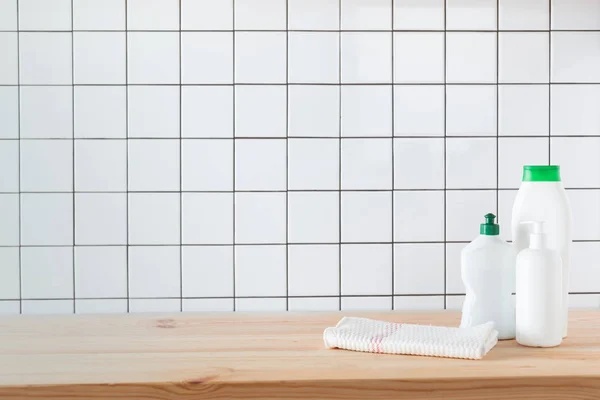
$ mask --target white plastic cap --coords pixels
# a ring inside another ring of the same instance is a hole
[[[520,224],[531,227],[530,234],[530,244],[529,248],[536,249],[546,248],[546,242],[545,221],[524,221]]]

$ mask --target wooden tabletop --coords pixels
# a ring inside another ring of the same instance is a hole
[[[370,400],[389,399],[600,399],[600,311],[571,311],[569,336],[559,348],[541,349],[521,347],[513,341],[501,341],[484,359],[479,361],[361,353],[323,348],[322,333],[325,327],[336,325],[342,313],[282,313],[262,314],[240,313],[205,314],[146,314],[91,316],[17,316],[0,318],[0,399],[153,399],[366,399]],[[457,326],[459,314],[452,312],[418,313],[387,312],[383,313],[343,313],[392,321]]]

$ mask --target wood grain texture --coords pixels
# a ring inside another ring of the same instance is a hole
[[[382,355],[323,349],[322,329],[336,324],[342,313],[269,314],[236,313],[212,314],[142,314],[99,316],[17,316],[0,318],[0,399],[151,399],[155,400],[180,399],[429,399],[572,399],[577,400],[600,399],[600,311],[571,311],[569,336],[560,347],[549,349],[522,348],[513,341],[502,341],[481,361],[406,356]],[[460,315],[454,312],[410,313],[388,312],[384,313],[343,313],[391,321],[456,326]]]

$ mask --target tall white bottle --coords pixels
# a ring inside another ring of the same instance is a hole
[[[564,186],[561,181],[559,166],[524,166],[522,182],[513,206],[512,217],[512,238],[516,253],[528,247],[530,239],[530,230],[527,225],[521,225],[522,221],[545,221],[548,248],[557,251],[562,260],[562,269],[561,314],[563,324],[562,333],[563,337],[567,337],[568,311],[568,299],[570,260],[572,236],[572,219],[570,207]]]
[[[561,259],[557,252],[548,248],[542,221],[533,222],[522,222],[533,227],[528,248],[518,253],[516,261],[516,339],[519,344],[535,347],[552,347],[557,346],[562,342],[563,322],[561,311],[562,305],[562,266]]]
[[[462,312],[461,327],[469,327],[493,321],[498,332],[498,339],[513,339],[515,335],[515,313],[512,295],[514,284],[515,253],[513,248],[499,237],[499,225],[494,222],[495,214],[485,214],[486,223],[480,225],[480,235],[461,251],[461,274],[466,291],[466,295]]]

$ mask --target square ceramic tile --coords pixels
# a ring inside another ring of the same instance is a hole
[[[182,193],[182,244],[233,244],[233,193]]]
[[[18,84],[19,79],[18,70],[18,40],[17,33],[11,32],[0,32],[0,51],[3,55],[3,59],[0,63],[0,84],[12,84],[10,85]]]
[[[291,30],[339,30],[339,0],[288,0],[288,28]]]
[[[21,101],[20,116],[20,138],[73,138],[73,103],[72,88],[65,86],[60,87],[56,86],[26,86],[20,88],[21,92],[20,101]]]
[[[386,85],[370,86],[357,85],[355,86],[342,86],[341,93],[341,133],[342,137],[360,136],[360,137],[371,136],[392,136],[392,100],[393,94],[391,86]]]
[[[60,140],[28,140],[22,142],[20,146],[20,159],[21,191],[73,191],[73,145],[72,141]]]
[[[74,300],[24,300],[22,303],[22,314],[33,315],[48,315],[71,314],[74,312]]]
[[[146,312],[155,313],[168,313],[179,312],[181,307],[181,301],[178,299],[153,299],[131,299],[129,302],[129,313],[142,313]]]
[[[16,315],[20,314],[20,304],[21,302],[17,300],[13,301],[0,301],[0,315]]]
[[[128,70],[128,83],[133,84],[178,84],[180,80],[179,49],[179,33],[175,32],[128,32],[127,44]],[[148,68],[149,64],[154,67]]]
[[[419,311],[444,310],[444,296],[398,296],[394,298],[394,310],[411,311]]]
[[[290,32],[288,38],[288,68],[289,72],[288,81],[294,83],[338,83],[340,78],[339,75],[339,33],[317,32]]]
[[[467,86],[461,85],[446,87],[447,103],[446,115],[447,117],[447,132],[448,136],[496,136],[496,87],[492,85],[481,86],[471,85]]]
[[[345,0],[340,2],[341,6],[341,30],[390,30],[392,18],[392,2],[385,0]]]
[[[178,0],[127,0],[127,28],[130,30],[179,30],[179,7]]]
[[[74,84],[124,84],[126,81],[126,37],[124,32],[76,32],[73,37],[74,79]]]
[[[392,139],[343,139],[341,145],[341,181],[342,189],[392,189]]]
[[[580,138],[575,138],[561,137],[561,138],[551,138],[551,164],[561,165],[561,177],[566,188],[600,188],[600,158],[597,156],[600,151],[600,137]]]
[[[400,244],[394,245],[394,273],[395,285],[394,283],[395,294],[439,294],[444,292],[444,243],[436,244]]]
[[[236,311],[245,312],[275,312],[286,311],[286,298],[236,298],[235,301],[235,307]]]
[[[392,310],[392,300],[391,296],[379,297],[366,297],[362,296],[360,297],[342,297],[341,310],[346,311],[375,311]]]
[[[180,250],[178,246],[138,246],[129,248],[129,295],[132,297],[178,297],[181,295],[180,288]]]
[[[600,308],[600,295],[596,294],[575,294],[571,293],[568,298],[569,308],[573,309],[582,308],[586,309],[595,308]]]
[[[497,184],[497,156],[496,139],[492,138],[476,138],[470,139],[454,138],[446,141],[446,187],[455,189],[470,188],[495,188]]]
[[[411,32],[396,32],[394,35],[394,83],[444,83],[444,61],[445,34],[441,32],[429,32],[425,33]]]
[[[552,0],[552,29],[575,30],[589,30],[600,29],[600,5],[597,1],[581,0]]]
[[[403,192],[394,192],[394,242],[402,242],[444,241],[444,191],[405,191]]]
[[[18,110],[19,106],[19,87],[0,87],[0,138],[5,139],[10,139],[8,138],[17,139],[19,136],[19,118],[18,120],[19,112]]]
[[[69,193],[48,193],[46,194],[21,194],[21,244],[26,246],[33,245],[73,245],[73,195]]]
[[[233,83],[233,32],[183,32],[181,35],[181,63],[182,83],[187,84],[218,84]]]
[[[335,298],[331,297],[315,297],[311,298],[290,298],[288,301],[289,311],[339,311],[339,300],[336,296]]]
[[[75,196],[75,245],[102,245],[127,244],[127,197],[125,193],[77,193]]]
[[[240,244],[283,243],[286,241],[286,193],[235,193],[235,243]]]
[[[549,143],[548,138],[500,138],[498,144],[498,159],[499,188],[518,188],[521,182],[523,165],[548,165],[548,149]]]
[[[19,141],[15,140],[2,140],[0,143],[0,171],[2,171],[2,179],[0,182],[0,192],[19,192]]]
[[[286,0],[235,0],[235,30],[286,30]]]
[[[446,194],[446,240],[451,241],[472,241],[479,233],[479,225],[482,223],[484,215],[491,212],[495,214],[496,206],[496,195],[493,190],[479,191],[474,190],[470,191],[448,191]]]
[[[600,190],[568,190],[567,194],[571,207],[573,218],[573,240],[593,240],[598,241],[600,238],[600,210],[597,205],[600,204]]]
[[[600,120],[596,111],[600,108],[600,92],[597,85],[551,85],[551,135],[600,135]]]
[[[233,0],[224,1],[222,0],[181,0],[181,30],[233,30]]]
[[[68,298],[73,296],[73,248],[65,247],[27,247],[21,249],[21,266],[22,294],[23,298],[33,299],[38,298],[48,299],[53,298]]]
[[[233,140],[229,139],[219,140],[184,139],[181,146],[182,153],[181,157],[182,191],[229,191],[233,190]]]
[[[570,275],[569,292],[594,292],[598,290],[598,271],[593,260],[597,260],[600,256],[600,243],[595,242],[583,243],[572,243],[572,262]]]
[[[0,299],[15,299],[20,297],[20,263],[19,248],[13,247],[15,248],[0,248],[0,273],[2,276],[2,280],[0,280]]]
[[[394,189],[444,189],[444,139],[428,139],[394,139]]]
[[[179,137],[180,131],[180,109],[179,100],[180,98],[179,87],[175,86],[130,86],[128,90],[128,137],[135,137],[151,138],[156,137],[168,137],[172,138]]]
[[[294,296],[312,296],[335,295],[339,294],[339,245],[288,245],[288,273],[289,295]]]
[[[339,241],[339,192],[290,192],[288,195],[288,242],[293,243],[335,243]]]
[[[0,0],[0,30],[10,30],[17,31],[17,2],[13,0]]]
[[[234,298],[229,298],[227,299],[183,299],[183,312],[230,312],[234,310]]]
[[[288,85],[288,122],[289,136],[334,137],[339,137],[340,109],[340,91],[338,87],[332,86]]]
[[[343,32],[341,38],[341,55],[342,63],[341,67],[342,71],[341,80],[342,83],[390,83],[392,80],[392,54],[390,50],[392,47],[392,37],[390,32]]]
[[[461,295],[457,296],[446,296],[446,309],[451,310],[457,311],[461,311],[462,309],[463,304],[465,296],[464,295]]]
[[[235,137],[286,137],[286,86],[237,86],[235,90]]]
[[[392,238],[392,192],[342,192],[341,199],[341,238],[342,242],[390,242]]]
[[[286,293],[286,246],[282,245],[274,246],[237,246],[235,249],[235,268],[236,296],[284,296]]]
[[[450,243],[446,245],[446,289],[447,293],[456,294],[465,294],[465,289],[461,275],[461,251],[467,245],[460,243]]]
[[[185,297],[220,297],[233,296],[233,277],[234,273],[233,254],[233,248],[230,246],[186,246],[182,248],[182,295]]]
[[[444,30],[444,0],[394,0],[394,30]]]
[[[511,226],[512,222],[512,211],[515,199],[517,194],[517,190],[501,190],[498,194],[498,222],[500,226],[500,234],[501,238],[508,241],[512,241],[512,230]]]
[[[496,67],[497,63],[496,56],[496,33],[478,32],[451,32],[446,35],[446,72],[447,82],[452,83],[496,83]]]
[[[19,30],[39,30],[43,31],[68,30],[72,30],[71,13],[72,0],[19,0]]]
[[[127,178],[126,174],[127,168],[127,143],[123,140],[75,140],[75,191],[102,191],[106,192],[127,190]]]
[[[391,280],[389,279],[392,273],[392,245],[374,244],[361,245],[349,244],[344,244],[341,248],[341,291],[342,295],[384,295],[391,294]]]
[[[126,138],[127,121],[126,110],[127,110],[126,99],[127,95],[125,86],[77,86],[74,90],[74,134],[76,138]]]
[[[552,48],[551,52],[552,60],[552,82],[594,82],[596,83],[600,81],[600,32],[552,32]]]
[[[233,87],[217,86],[185,86],[181,88],[181,114],[181,123],[182,137],[233,137]]]
[[[403,85],[401,86],[394,86],[394,136],[443,136],[445,127],[445,90],[443,85]]]
[[[121,297],[127,297],[127,250],[125,246],[96,247],[90,246],[77,246],[75,249],[75,290],[77,297],[90,298]]]
[[[73,0],[73,29],[78,30],[125,30],[125,2],[122,0]]]
[[[128,151],[128,174],[129,191],[175,191],[180,189],[180,145],[179,140],[173,139],[158,140],[148,139],[141,139],[137,140],[129,140]]]
[[[286,141],[279,139],[251,139],[243,140],[239,139],[235,141],[235,190],[281,190],[286,189]]]
[[[86,299],[77,299],[75,302],[75,314],[104,314],[127,313],[127,299],[102,299],[98,300]]]
[[[317,189],[328,190],[334,190],[339,188],[339,139],[288,139],[288,188],[292,190],[313,190]]]
[[[548,82],[549,78],[549,33],[543,32],[529,32],[525,33],[507,32],[503,32],[499,34],[499,82],[504,83],[541,83]]]
[[[20,245],[19,236],[19,194],[0,194],[0,215],[3,222],[0,226],[0,245],[5,246],[16,246]],[[29,227],[23,226],[23,231]],[[21,212],[27,212],[24,208]]]
[[[496,30],[496,0],[446,0],[446,28],[449,30]]]
[[[548,135],[549,126],[549,90],[547,85],[500,85],[499,88],[498,110],[499,114],[499,135],[509,136]]]
[[[180,212],[179,208],[180,200],[180,195],[176,193],[130,193],[129,196],[128,220],[129,244],[179,244],[180,238]]]
[[[280,32],[235,32],[235,83],[286,83],[286,68],[286,33]]]
[[[499,28],[502,30],[549,30],[549,0],[499,0]]]
[[[40,84],[72,84],[72,33],[52,33],[20,32],[19,38],[20,83],[33,85]]]

